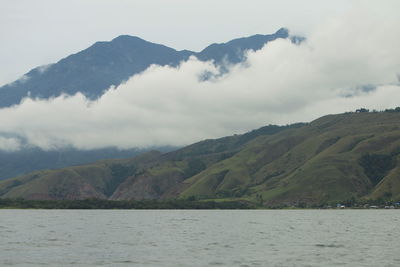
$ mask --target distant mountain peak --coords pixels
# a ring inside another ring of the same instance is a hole
[[[288,37],[289,33],[289,30],[287,28],[283,27],[281,28],[277,31],[276,30],[275,35],[280,35]]]
[[[136,36],[126,35],[120,35],[116,37],[109,42],[118,42],[133,41],[137,41],[146,42],[146,43],[150,41],[147,41],[141,38]]]

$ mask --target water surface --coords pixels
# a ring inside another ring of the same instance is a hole
[[[0,210],[0,266],[9,265],[22,266],[192,266],[400,266],[400,210]]]

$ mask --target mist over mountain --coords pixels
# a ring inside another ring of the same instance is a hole
[[[150,42],[134,36],[122,35],[108,42],[97,42],[86,49],[62,59],[56,63],[38,67],[31,70],[18,80],[9,84],[0,87],[0,107],[6,107],[17,104],[25,97],[46,99],[52,97],[56,97],[62,94],[73,95],[79,92],[89,99],[94,100],[100,96],[112,86],[117,86],[126,81],[132,76],[142,72],[153,64],[164,66],[177,66],[180,62],[185,61],[192,55],[203,61],[213,61],[218,65],[239,63],[244,60],[245,52],[249,50],[259,50],[268,42],[281,38],[289,38],[288,29],[282,28],[275,33],[267,35],[260,34],[248,37],[235,39],[225,43],[210,45],[200,52],[195,52],[187,50],[178,51],[172,48],[163,45]],[[292,37],[294,42],[302,39],[299,37]]]
[[[183,51],[189,58],[174,65],[153,64],[141,72],[130,77],[116,88],[112,86],[94,100],[97,93],[85,93],[86,88],[80,88],[78,93],[51,98],[34,98],[33,93],[20,104],[0,109],[0,147],[9,150],[18,150],[27,145],[49,150],[67,147],[73,147],[84,150],[111,147],[123,149],[168,146],[180,147],[203,139],[220,137],[235,133],[242,133],[267,124],[283,125],[301,121],[310,121],[322,115],[344,112],[362,107],[372,110],[380,110],[397,107],[400,91],[398,76],[399,66],[399,22],[397,17],[390,23],[374,16],[371,10],[356,9],[327,21],[307,35],[307,40],[303,42],[298,38],[278,38],[265,44],[268,38],[256,35],[244,39],[240,38],[220,45],[214,44],[195,55],[205,58],[214,58],[214,62],[202,60],[190,55],[189,51]],[[279,30],[274,37],[287,35],[287,30]],[[226,50],[226,57],[213,52]],[[44,74],[50,71],[50,67],[39,69]],[[257,49],[262,46],[259,50],[248,49],[243,52],[243,46]],[[228,61],[239,61],[238,65]],[[81,71],[90,71],[91,67]],[[21,79],[27,83],[30,79]],[[78,81],[85,82],[85,77]]]
[[[58,96],[62,94],[73,95],[79,92],[89,99],[93,100],[99,97],[112,86],[117,86],[126,81],[132,76],[142,72],[153,64],[162,66],[167,65],[175,67],[193,55],[203,61],[212,61],[217,65],[235,64],[245,60],[245,53],[249,50],[260,50],[267,42],[282,38],[289,38],[288,29],[281,28],[274,34],[264,35],[260,34],[248,37],[235,39],[225,43],[211,45],[199,52],[195,52],[187,50],[178,51],[163,45],[152,43],[135,36],[121,35],[108,42],[97,42],[88,48],[62,59],[56,63],[38,67],[31,70],[18,80],[0,88],[0,108],[18,104],[25,97],[45,99]],[[82,164],[105,159],[130,157],[151,150],[152,148],[138,148],[120,149],[113,147],[108,147],[82,150],[78,148],[68,147],[53,148],[49,150],[27,144],[25,139],[12,133],[0,133],[0,180],[19,175],[36,170],[58,168]],[[154,148],[165,153],[173,148],[171,147],[160,145]]]

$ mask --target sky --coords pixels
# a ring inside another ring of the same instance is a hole
[[[112,12],[110,1],[98,1],[94,10],[92,1],[80,1],[86,4],[79,11],[76,24],[70,26],[71,16],[58,16],[62,10],[69,15],[78,4],[59,1],[50,18],[44,16],[44,11],[36,18],[26,14],[14,20],[16,32],[22,31],[18,27],[46,26],[52,19],[60,21],[60,25],[53,23],[51,29],[58,28],[53,33],[77,30],[73,38],[64,37],[65,45],[55,49],[48,48],[37,54],[50,58],[63,49],[79,49],[69,45],[77,41],[85,48],[84,40],[90,36],[100,39],[111,39],[116,35],[128,33],[177,48],[199,50],[208,44],[258,32],[267,33],[275,32],[280,26],[286,26],[294,33],[303,35],[308,39],[299,46],[282,39],[268,43],[262,50],[248,53],[246,63],[230,66],[227,74],[208,81],[202,81],[198,78],[204,71],[218,73],[218,69],[210,62],[200,62],[194,57],[176,68],[165,66],[153,66],[116,88],[110,88],[98,101],[90,101],[80,94],[47,100],[25,99],[21,105],[0,109],[0,147],[3,151],[20,149],[23,145],[16,136],[23,138],[30,145],[48,149],[70,146],[82,149],[90,149],[111,146],[122,148],[143,147],[167,145],[178,146],[185,145],[207,138],[214,138],[244,132],[269,124],[282,124],[310,121],[324,115],[354,110],[361,107],[380,110],[400,106],[400,19],[397,13],[400,6],[398,1],[369,2],[365,1],[331,1],[331,6],[323,6],[317,1],[303,2],[301,6],[294,1],[251,1],[252,5],[248,2],[230,1],[218,1],[216,5],[206,1],[168,1],[168,8],[163,1],[148,1],[135,11],[134,5],[137,1],[116,1],[121,8],[118,13]],[[55,34],[51,38],[42,32],[51,34],[48,27],[38,30],[43,36],[42,44],[55,42]],[[16,52],[15,61],[32,61],[39,60],[32,56],[24,57]],[[95,10],[95,15],[91,15],[91,26],[77,27]],[[10,49],[18,50],[21,41],[14,38],[15,48],[9,43]],[[156,3],[162,8],[154,9]],[[20,4],[29,2],[15,1]],[[367,91],[362,88],[374,88]],[[132,14],[127,7],[132,7]]]

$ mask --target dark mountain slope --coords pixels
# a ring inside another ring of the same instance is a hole
[[[178,51],[162,45],[149,42],[133,36],[122,35],[109,42],[98,42],[82,51],[67,57],[54,64],[38,67],[30,71],[22,78],[12,83],[0,87],[0,107],[5,107],[20,103],[23,98],[29,96],[37,98],[47,98],[58,96],[63,93],[70,95],[80,92],[91,99],[96,99],[113,85],[118,86],[130,77],[143,71],[153,64],[174,66],[194,55],[201,60],[213,60],[220,65],[224,59],[229,63],[237,63],[243,60],[243,53],[247,50],[258,50],[266,43],[275,39],[288,37],[288,30],[282,28],[272,35],[258,35],[237,39],[221,44],[214,44],[198,53],[186,50]]]

